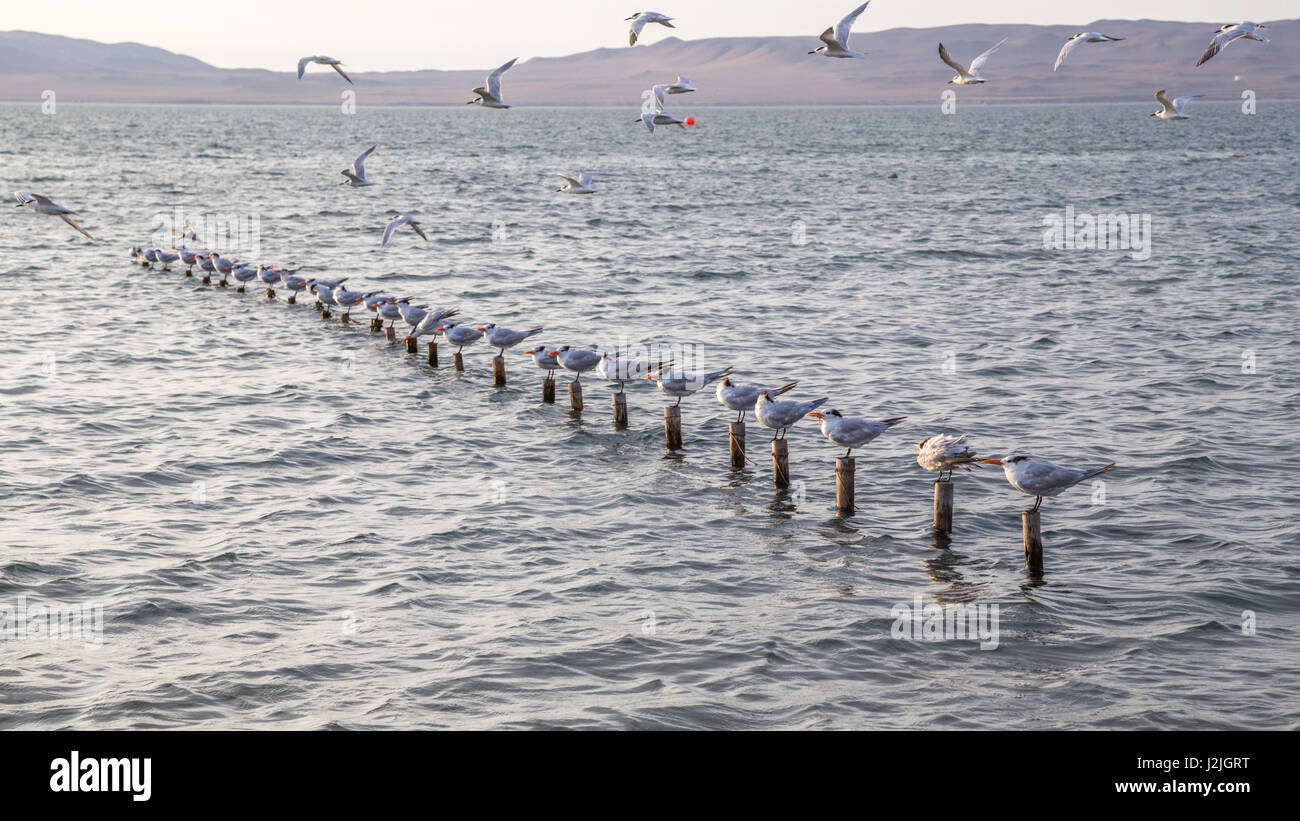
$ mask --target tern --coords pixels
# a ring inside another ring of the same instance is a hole
[[[667,395],[677,397],[676,405],[680,405],[681,399],[700,390],[713,381],[726,376],[731,372],[732,368],[728,367],[722,370],[707,373],[682,371],[668,372],[662,371],[647,375],[644,379],[656,381],[660,390]]]
[[[183,248],[178,249],[173,246],[173,250],[176,250],[183,264],[186,266],[184,276],[192,276],[192,269],[198,262],[198,255]]]
[[[985,459],[980,462],[1002,466],[1009,483],[1017,490],[1037,498],[1033,510],[1038,511],[1044,496],[1056,496],[1065,490],[1086,480],[1113,470],[1117,465],[1113,462],[1103,467],[1094,469],[1078,469],[1056,465],[1046,461],[1032,459],[1023,455],[1014,455],[996,459]]]
[[[379,303],[376,307],[376,313],[380,319],[389,321],[391,327],[399,319],[403,318],[399,305],[405,305],[410,301],[405,299],[400,301],[389,300]]]
[[[664,98],[665,94],[679,94],[695,92],[697,89],[693,86],[688,78],[682,76],[678,76],[675,82],[663,84],[654,85],[651,90],[657,100],[659,107],[663,107],[665,103]]]
[[[365,293],[357,291],[351,291],[341,286],[334,289],[332,295],[332,303],[337,306],[344,309],[344,313],[342,319],[345,322],[350,321],[350,309],[363,301]]]
[[[829,399],[825,397],[807,402],[802,402],[790,400],[774,401],[769,390],[759,391],[754,408],[755,415],[761,424],[774,430],[773,441],[783,437],[787,428],[806,416]]]
[[[582,172],[577,179],[561,174],[556,174],[567,182],[557,190],[565,193],[574,194],[590,194],[595,193],[595,189],[590,185],[595,178],[617,176],[616,174],[593,172]]]
[[[442,332],[449,343],[457,345],[457,353],[460,353],[464,346],[471,344],[483,338],[483,333],[472,327],[454,322],[447,322],[435,330]]]
[[[1057,70],[1071,52],[1082,43],[1091,43],[1120,41],[1124,39],[1095,32],[1084,32],[1072,36],[1062,47],[1055,62],[1053,70]]]
[[[427,312],[423,318],[416,324],[402,341],[404,342],[410,339],[416,339],[420,336],[427,333],[436,333],[442,330],[444,325],[446,320],[458,314],[458,309],[452,308],[450,309],[439,309]]]
[[[394,231],[403,225],[410,225],[415,232],[423,239],[427,242],[428,238],[422,230],[418,221],[411,216],[399,214],[391,221],[386,226],[381,243],[381,247],[386,247]]]
[[[1149,115],[1158,117],[1164,120],[1182,120],[1189,119],[1182,111],[1184,106],[1189,99],[1199,98],[1206,95],[1188,95],[1176,98],[1171,101],[1167,98],[1165,88],[1155,92],[1154,98],[1161,104],[1162,109]]]
[[[511,106],[502,100],[500,88],[502,75],[515,64],[518,58],[516,57],[496,69],[488,75],[484,85],[473,89],[472,93],[477,95],[477,99],[469,101],[465,104],[478,104],[484,107],[500,109],[510,108]]]
[[[296,293],[304,291],[307,287],[307,280],[296,276],[288,272],[281,273],[281,281],[292,292],[287,301],[291,303],[296,303]]]
[[[642,31],[647,24],[657,23],[669,28],[675,28],[671,22],[672,18],[657,12],[637,12],[624,20],[632,22],[629,31],[629,46],[635,46]]]
[[[15,191],[14,195],[17,201],[16,207],[28,207],[37,214],[57,216],[80,233],[95,242],[95,238],[68,216],[78,212],[59,205],[42,195],[26,191]]]
[[[1225,24],[1215,34],[1206,50],[1194,64],[1198,67],[1213,58],[1229,44],[1240,39],[1247,39],[1268,43],[1268,39],[1259,35],[1258,31],[1269,27],[1265,24],[1258,24],[1251,21],[1245,21],[1239,24]]]
[[[395,304],[403,320],[414,329],[424,319],[427,314],[428,305],[412,305],[405,301],[399,301]]]
[[[560,367],[575,373],[574,381],[579,383],[581,373],[593,370],[599,363],[602,354],[595,351],[582,349],[575,349],[570,346],[566,345],[547,352],[547,356],[555,357]]]
[[[662,370],[665,363],[661,363],[645,358],[622,358],[616,353],[612,356],[607,352],[602,354],[598,363],[599,372],[607,381],[619,383],[619,393],[624,393],[624,382],[640,378],[657,369]]]
[[[639,121],[643,123],[652,134],[655,130],[655,126],[672,125],[676,125],[684,130],[686,129],[685,122],[674,116],[666,113],[661,109],[654,113],[645,112],[635,122]]]
[[[545,347],[539,346],[540,347],[525,351],[524,354],[529,355],[533,358],[534,364],[539,368],[547,371],[547,378],[553,377],[554,371],[560,366],[556,356],[546,350]]]
[[[198,264],[200,268],[205,274],[202,280],[202,284],[207,285],[211,284],[211,274],[217,271],[215,263],[216,254],[209,254],[198,258]]]
[[[341,67],[342,61],[326,56],[312,56],[301,58],[298,63],[298,79],[301,80],[307,65],[311,63],[330,66],[349,83],[354,84]]]
[[[763,390],[757,386],[732,383],[729,376],[718,383],[716,395],[720,403],[730,409],[738,412],[736,422],[743,422],[746,412],[753,411],[759,394]],[[798,382],[793,382],[767,391],[770,396],[779,396],[794,388]]]
[[[168,271],[170,263],[174,262],[180,259],[180,255],[166,252],[158,248],[155,252],[157,261],[162,263],[162,271]]]
[[[955,436],[944,434],[929,437],[918,444],[915,453],[918,465],[925,470],[939,472],[939,481],[945,481],[944,473],[948,472],[947,480],[951,480],[954,469],[959,467],[970,471],[970,465],[981,462],[976,457],[975,450],[968,444],[966,435]]]
[[[835,25],[825,30],[818,38],[824,43],[808,54],[819,54],[824,57],[843,58],[862,58],[865,54],[849,49],[849,40],[852,27],[857,19],[866,9],[870,1],[868,0],[855,9]]]
[[[345,184],[354,187],[362,187],[376,184],[365,177],[364,160],[375,150],[377,146],[373,145],[355,159],[354,163],[353,170],[344,169],[340,173],[348,178],[338,184]]]
[[[947,82],[951,84],[966,85],[981,84],[987,82],[981,75],[981,71],[987,59],[1005,43],[1008,38],[1003,39],[971,61],[969,70],[953,59],[941,42],[939,46],[939,56],[942,61],[956,71],[957,75]]]
[[[818,419],[821,431],[826,438],[833,443],[847,448],[844,458],[848,458],[853,448],[863,446],[876,438],[887,429],[903,421],[907,417],[897,417],[877,420],[860,417],[845,417],[837,409],[831,409],[824,413],[813,411],[805,415]]]
[[[514,330],[498,326],[493,323],[488,323],[477,328],[480,333],[484,333],[489,344],[499,350],[499,354],[504,355],[505,349],[514,346],[526,339],[542,332],[542,328],[536,328],[525,331]]]

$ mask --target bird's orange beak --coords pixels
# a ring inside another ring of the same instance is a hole
[[[525,350],[527,351],[522,352],[527,355],[532,355],[536,353],[536,350]]]
[[[485,327],[478,327],[474,329],[479,332],[483,332],[486,330]]]
[[[1004,463],[999,459],[984,459],[979,461],[983,463],[998,465],[1000,466]]]
[[[444,327],[440,327],[435,329],[435,333],[440,333],[444,331],[445,329]]]
[[[651,374],[644,377],[645,380],[653,380],[656,378],[655,375]]]
[[[811,417],[820,419],[823,418],[823,414],[819,412],[810,412],[806,414],[807,417]]]
[[[548,351],[546,355],[550,356],[554,356],[558,355],[558,350],[554,350],[556,351]]]

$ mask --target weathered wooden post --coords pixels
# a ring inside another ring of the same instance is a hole
[[[612,394],[611,402],[613,419],[613,423],[616,428],[626,428],[628,424],[628,414],[626,402],[626,395],[621,392]]]
[[[384,333],[386,341],[394,341],[396,337],[396,332],[394,327],[390,325],[384,328]]]
[[[568,391],[572,410],[580,412],[583,410],[583,404],[582,391],[580,383],[576,381],[570,381]]]
[[[507,384],[504,357],[499,354],[492,359],[492,369],[494,384],[495,387],[503,387]]]
[[[289,296],[286,300],[287,304],[296,304],[296,292],[291,292]]]
[[[743,422],[730,422],[729,427],[729,445],[730,465],[733,470],[740,470],[744,468],[746,460],[745,453],[745,443],[746,427]]]
[[[939,533],[950,534],[952,530],[954,487],[951,480],[938,480],[933,483],[934,488],[933,507],[933,529]]]
[[[459,350],[453,354],[453,359],[454,369],[459,372],[463,372],[464,370],[463,360],[461,352]]]
[[[669,450],[682,450],[682,442],[680,405],[671,405],[664,408],[664,420],[666,445]]]
[[[788,445],[784,439],[774,439],[771,443],[771,451],[774,485],[778,488],[789,488],[790,480],[788,458]]]
[[[267,299],[274,299],[276,295],[274,288],[268,287],[265,295]]]
[[[383,328],[383,320],[377,316],[371,318],[369,328],[369,333],[377,333]]]
[[[427,350],[427,361],[430,366],[435,368],[439,366],[438,350],[437,341],[429,341],[426,346]]]
[[[542,398],[544,403],[555,403],[555,381],[553,377],[547,376],[542,380]]]
[[[1022,530],[1026,567],[1031,573],[1041,574],[1043,570],[1043,545],[1041,540],[1040,523],[1040,511],[1031,508],[1022,511]]]
[[[406,349],[409,354],[414,354],[418,352],[418,345],[417,338],[413,336],[405,337]]]
[[[839,512],[846,515],[853,514],[855,507],[855,459],[851,457],[837,457],[835,464],[836,486],[836,507]]]

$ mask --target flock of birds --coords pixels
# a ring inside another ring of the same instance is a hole
[[[289,290],[288,302],[294,305],[300,292],[314,297],[323,318],[329,318],[331,308],[342,309],[341,321],[351,323],[351,310],[360,307],[371,313],[372,330],[402,322],[408,327],[402,343],[424,337],[454,346],[457,353],[482,340],[501,355],[542,333],[543,327],[517,330],[490,323],[479,324],[465,321],[456,307],[435,308],[377,290],[354,290],[346,287],[346,279],[330,280],[297,276],[297,271],[224,258],[218,253],[197,253],[180,246],[173,251],[137,246],[130,248],[129,259],[147,268],[168,271],[173,263],[184,267],[184,277],[193,276],[195,267],[203,273],[201,284],[228,287],[233,277],[237,293],[246,293],[246,285],[255,280],[266,286],[266,298],[275,299],[277,286]],[[550,377],[558,370],[568,371],[579,384],[583,374],[594,372],[624,393],[627,382],[643,379],[656,382],[660,391],[676,400],[675,404],[716,382],[715,397],[742,422],[749,413],[773,433],[773,441],[785,438],[787,430],[806,417],[816,419],[822,435],[833,444],[846,448],[845,459],[907,417],[876,419],[845,415],[837,409],[819,410],[828,400],[827,396],[807,401],[779,399],[797,386],[797,381],[771,388],[732,381],[732,367],[706,373],[673,368],[674,363],[564,345],[552,348],[536,345],[522,352]],[[1092,469],[1070,468],[1016,454],[1000,459],[978,459],[966,436],[940,434],[926,438],[916,446],[916,461],[922,469],[938,473],[940,481],[951,480],[954,471],[982,463],[1002,466],[1008,482],[1019,491],[1036,497],[1035,511],[1045,496],[1051,496],[1115,468],[1115,463]],[[181,236],[194,236],[188,227]]]
[[[815,418],[823,435],[834,444],[847,448],[846,457],[906,418],[875,419],[845,415],[836,409],[819,410],[828,400],[795,401],[779,398],[797,386],[794,382],[770,389],[733,382],[730,368],[709,372],[671,370],[672,364],[565,346],[536,346],[524,352],[549,376],[561,369],[573,373],[575,382],[592,370],[624,392],[625,382],[638,379],[654,380],[661,391],[679,402],[716,381],[716,399],[743,421],[748,412],[773,432],[773,440],[784,437],[789,428],[804,418]],[[184,237],[194,236],[186,227],[180,248],[131,248],[131,259],[145,266],[183,264],[186,276],[200,268],[204,284],[228,285],[232,277],[240,293],[254,280],[266,285],[268,298],[274,298],[277,286],[290,291],[287,302],[294,303],[299,292],[313,296],[324,317],[333,308],[343,309],[343,321],[350,321],[351,309],[360,306],[372,313],[373,327],[402,322],[409,328],[403,341],[440,336],[459,352],[482,339],[501,354],[542,332],[542,328],[516,330],[495,325],[464,322],[456,308],[434,308],[376,290],[362,291],[347,288],[344,280],[299,277],[296,269],[285,269],[224,258],[218,252],[197,253],[184,248]],[[1017,490],[1036,497],[1035,511],[1044,499],[1115,468],[1114,462],[1099,468],[1071,468],[1017,454],[1000,459],[978,459],[966,436],[939,434],[916,445],[917,465],[950,481],[954,471],[982,463],[1001,466],[1009,483]],[[690,117],[683,121],[665,110],[666,96],[695,92],[689,78],[679,76],[675,82],[656,85],[644,93],[642,114],[638,119],[652,134],[657,126],[694,124]],[[808,53],[831,58],[861,58],[866,55],[850,48],[851,27],[870,4],[867,0],[819,36],[822,44]],[[988,60],[1008,41],[1004,38],[965,65],[955,60],[941,42],[938,57],[955,72],[950,84],[974,85],[988,82],[982,73]],[[1199,67],[1237,40],[1267,41],[1260,33],[1267,25],[1248,22],[1222,25],[1196,63]],[[17,207],[25,207],[37,214],[57,216],[93,242],[94,238],[70,216],[77,213],[31,191],[17,191]],[[468,103],[494,109],[511,108],[502,95],[502,76],[518,61],[516,57],[492,71]],[[629,17],[629,45],[635,45],[648,24],[674,28],[673,18],[658,12],[638,12]],[[1125,39],[1097,32],[1082,32],[1066,40],[1052,68],[1057,71],[1073,51],[1083,44],[1114,42]],[[376,183],[367,176],[365,162],[376,149],[373,145],[358,156],[340,184],[363,188]],[[591,195],[596,178],[616,175],[585,172],[574,178],[560,173],[563,193]],[[1162,109],[1150,115],[1167,120],[1187,119],[1182,107],[1194,94],[1169,100],[1163,89],[1154,94]],[[407,226],[427,241],[418,218],[398,213],[385,227],[380,245],[387,246],[398,229]],[[300,58],[296,72],[300,80],[310,64],[330,67],[351,85],[341,60],[325,55]]]

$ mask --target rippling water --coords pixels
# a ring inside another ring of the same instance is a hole
[[[1300,343],[1295,267],[1300,104],[1263,104],[1253,118],[1229,104],[1194,105],[1189,122],[1161,123],[1140,107],[984,107],[749,109],[681,105],[700,125],[648,135],[626,110],[365,109],[156,107],[0,106],[5,189],[31,189],[77,209],[94,245],[57,220],[4,208],[0,420],[0,606],[102,605],[102,646],[33,637],[0,639],[0,727],[1157,728],[1297,728],[1300,607],[1296,473]],[[125,254],[179,205],[190,215],[257,215],[261,259],[424,298],[509,327],[544,326],[547,345],[694,344],[701,368],[733,366],[747,382],[800,381],[796,394],[854,413],[909,418],[858,453],[858,512],[834,514],[833,448],[808,422],[790,431],[793,489],[774,491],[761,430],[750,425],[751,468],[728,471],[726,413],[707,392],[683,401],[685,450],[664,451],[660,395],[649,382],[629,386],[630,430],[612,429],[604,384],[587,379],[585,414],[540,403],[539,374],[519,352],[509,354],[509,387],[493,389],[484,345],[466,349],[467,372],[431,368],[396,344],[297,307],[130,265]],[[1077,466],[1120,462],[1102,490],[1085,485],[1044,503],[1045,577],[1025,574],[1017,515],[1027,502],[992,468],[958,479],[952,541],[930,532],[931,477],[913,463],[912,444],[938,431],[965,431],[986,456],[1023,452]],[[892,639],[894,605],[923,602],[999,605],[999,645]],[[1150,214],[1153,253],[1043,249],[1044,216],[1074,212]],[[617,171],[592,197],[558,195],[556,172]],[[429,243],[403,231],[386,251],[378,245],[385,219],[397,210],[422,214]],[[373,189],[337,187],[338,171],[371,142]]]

